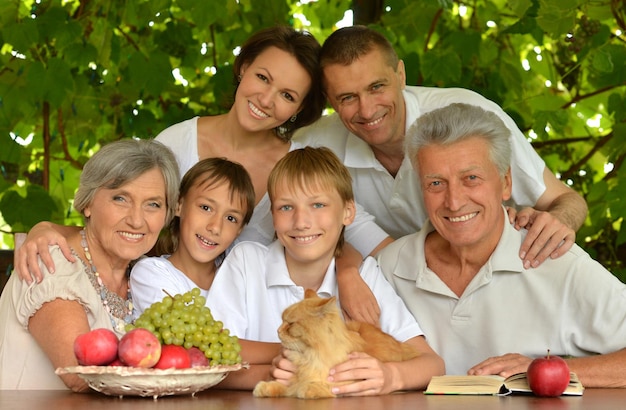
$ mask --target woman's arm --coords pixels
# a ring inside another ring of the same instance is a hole
[[[84,309],[78,301],[56,299],[42,305],[40,309],[30,318],[28,327],[29,331],[50,360],[55,368],[73,366],[78,365],[73,348],[74,340],[78,335],[89,332],[90,329]],[[61,375],[60,377],[68,388],[76,392],[83,392],[89,390],[87,383],[76,375]]]

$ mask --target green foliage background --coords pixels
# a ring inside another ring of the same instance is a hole
[[[193,116],[220,113],[229,108],[233,90],[231,66],[235,48],[255,30],[278,23],[309,30],[322,43],[348,9],[354,9],[355,22],[369,24],[389,37],[406,64],[409,84],[473,89],[498,103],[514,118],[553,171],[588,200],[589,218],[578,234],[578,243],[624,281],[626,256],[626,228],[621,229],[626,210],[619,200],[626,195],[624,159],[626,155],[626,4],[623,0],[426,0],[321,0],[302,3],[288,0],[98,0],[4,1],[0,2],[0,224],[4,247],[13,245],[10,233],[29,229],[36,221],[47,220],[68,224],[81,224],[80,218],[70,207],[82,165],[102,144],[125,137],[150,138],[169,125]],[[177,80],[172,73],[175,68],[184,80]]]

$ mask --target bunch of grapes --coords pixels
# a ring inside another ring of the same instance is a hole
[[[201,295],[199,288],[195,288],[183,294],[168,295],[158,302],[154,303],[141,314],[132,325],[127,325],[126,332],[138,327],[147,329],[154,333],[162,344],[169,344],[182,346],[188,349],[194,346],[200,349],[209,360],[210,365],[231,365],[241,362],[241,348],[237,336],[231,336],[228,329],[223,328],[223,323],[214,319],[209,308],[205,306],[206,298]]]
[[[601,27],[600,21],[588,18],[586,15],[582,15],[577,21],[578,25],[574,33],[564,40],[569,43],[568,50],[576,54],[580,52],[589,39],[599,32]]]

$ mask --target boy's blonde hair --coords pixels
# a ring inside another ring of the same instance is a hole
[[[306,192],[310,191],[314,188],[324,191],[337,191],[344,204],[354,201],[351,176],[348,170],[334,153],[326,147],[305,147],[290,152],[279,160],[269,175],[267,189],[270,201],[274,201],[277,187],[283,185],[293,190],[300,189]],[[342,229],[335,253],[335,257],[340,254],[344,241],[344,234]]]

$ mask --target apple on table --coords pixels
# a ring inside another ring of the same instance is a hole
[[[568,385],[570,380],[570,371],[566,361],[558,356],[550,356],[550,352],[548,349],[547,356],[534,359],[529,366],[527,370],[527,377],[530,388],[535,395],[545,397],[554,397],[559,396],[564,392]]]

